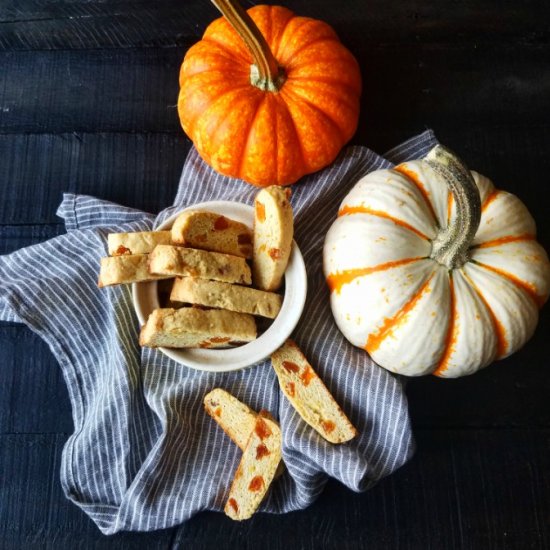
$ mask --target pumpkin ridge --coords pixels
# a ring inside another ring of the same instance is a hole
[[[241,92],[245,90],[249,89],[249,86],[244,84],[237,87],[233,87],[221,92],[221,94],[217,96],[213,102],[209,104],[207,108],[200,114],[199,119],[204,115],[208,113],[212,108],[217,107],[217,105],[226,95],[237,92]],[[241,103],[243,99],[249,99],[247,98],[241,98]],[[225,119],[221,121],[222,124]],[[229,112],[227,116],[231,113]]]
[[[311,62],[303,62],[296,65],[292,65],[292,59],[296,57],[311,47],[319,44],[324,42],[331,43],[336,43],[341,46],[341,42],[337,38],[333,37],[319,37],[306,44],[300,44],[300,46],[292,51],[292,55],[288,65],[285,66],[290,70],[301,67],[310,63]]]
[[[526,233],[525,234],[515,235],[510,235],[497,238],[482,242],[472,246],[471,249],[487,248],[500,245],[505,244],[512,242],[518,242],[534,240],[536,239],[536,235]]]
[[[207,75],[216,83],[223,83],[227,78],[227,76],[230,76],[238,87],[238,81],[241,80],[243,81],[242,87],[245,83],[250,86],[249,78],[249,74],[237,67],[236,67],[230,71],[221,69],[216,67],[202,69],[201,71],[192,73],[185,76],[185,84],[181,88],[198,85],[192,80],[196,80],[202,77],[203,78]],[[199,86],[203,86],[205,84],[200,82]],[[213,75],[216,75],[215,79]]]
[[[228,94],[238,91],[239,93],[249,88],[245,85],[241,85],[241,86],[225,90],[211,103],[210,103],[206,109],[195,118],[189,122],[189,126],[194,130],[201,119],[208,114],[211,109],[216,106],[218,102],[222,99]],[[228,111],[227,116],[218,123],[217,128],[232,114]],[[195,140],[192,142],[196,145]],[[179,107],[179,101],[178,103],[178,109]],[[191,128],[188,129],[191,131]]]
[[[287,88],[283,93],[287,96],[294,96],[294,101],[298,100],[303,102],[309,106],[313,110],[317,112],[326,119],[337,132],[342,143],[344,143],[347,141],[344,135],[344,131],[334,119],[328,114],[316,105],[312,103],[309,99],[303,97],[291,89]]]
[[[303,81],[312,84],[316,82],[324,83],[336,87],[340,87],[344,88],[352,95],[357,96],[359,90],[353,88],[350,84],[343,82],[339,81],[336,79],[326,75],[322,75],[313,77],[297,76],[289,74],[287,80],[287,84]]]
[[[291,58],[315,41],[317,41],[319,38],[314,39],[309,42],[301,43],[297,49],[295,44],[292,49],[290,47],[291,41],[287,40],[282,44],[283,39],[287,30],[288,22],[284,30],[285,32],[280,35],[279,43],[276,45],[277,53],[281,58],[280,61],[288,56]],[[335,39],[340,42],[334,30],[332,29],[322,21],[307,17],[294,15],[293,19],[295,24],[298,23],[293,30],[293,35],[295,35],[300,29],[306,25],[310,25],[317,26],[322,25],[324,31],[332,32],[333,40]],[[290,48],[290,52],[286,52],[287,48]]]
[[[214,36],[208,35],[210,36],[203,36],[201,40],[202,41],[212,44],[219,48],[223,52],[213,52],[217,55],[221,55],[231,61],[242,61],[240,62],[251,64],[252,62],[250,58],[242,54],[242,52],[238,51],[229,50],[228,46],[224,43],[218,40]],[[232,29],[231,27],[231,32],[236,32]]]
[[[398,225],[407,229],[414,233],[421,238],[425,240],[430,241],[429,237],[408,223],[383,211],[377,210],[362,206],[349,206],[345,205],[338,211],[338,217],[348,215],[359,214],[359,213],[371,215],[387,219]]]
[[[308,170],[311,168],[309,162],[307,161],[302,142],[302,139],[295,121],[292,112],[289,108],[287,102],[282,103],[288,114],[289,119],[293,129],[296,137],[296,141],[299,153],[302,161],[305,166],[307,166]]]
[[[335,63],[338,63],[340,71],[345,71],[349,65],[353,63],[352,59],[346,61],[342,60],[342,56],[334,54],[332,57],[322,57],[317,61],[327,64],[332,64],[333,67]],[[298,62],[294,64],[286,65],[290,74],[303,70],[308,67],[314,63],[310,60],[306,59],[305,61]],[[308,74],[305,78],[312,80],[311,75]],[[358,91],[355,92],[357,95]]]
[[[398,311],[390,318],[385,318],[382,325],[375,335],[375,333],[369,334],[364,349],[370,354],[376,351],[387,337],[391,335],[395,328],[405,320],[407,315],[415,306],[429,287],[429,283],[432,281],[435,272],[433,271],[427,279]]]
[[[200,82],[200,79],[204,79],[208,74],[208,85],[219,85],[224,83],[227,73],[223,73],[217,68],[211,68],[213,69],[208,69],[186,76],[185,89],[196,86],[200,87],[204,86],[204,82]],[[248,79],[248,74],[236,68],[234,72],[229,73],[231,77],[237,80],[244,77],[244,78]],[[241,86],[244,88],[248,87],[250,81],[246,80],[246,84],[243,78],[243,84]],[[194,82],[199,79],[199,82]]]
[[[224,117],[217,120],[217,124],[214,130],[210,136],[211,141],[214,142],[217,134],[224,123],[231,115],[233,110],[235,109],[238,104],[250,100],[246,97],[241,97],[240,101],[236,98],[232,109],[228,109]],[[195,124],[198,124],[202,118],[207,116],[209,112],[213,109],[215,109],[218,103],[222,98],[231,93],[237,92],[241,93],[242,89],[246,89],[249,87],[243,87],[239,88],[233,88],[228,90],[224,92],[218,97],[216,99],[195,122]],[[207,157],[211,158],[210,153]]]
[[[482,214],[486,209],[497,197],[500,193],[502,191],[498,189],[494,189],[486,198],[481,207]]]
[[[193,121],[193,127],[204,117],[208,115],[208,112],[217,107],[217,106],[226,95],[237,92],[242,93],[242,91],[248,89],[248,86],[243,85],[234,88],[230,88],[224,91],[219,95],[216,98],[201,114]],[[221,120],[217,127],[219,128],[223,123],[231,114],[231,110],[228,110],[225,117]],[[243,101],[246,98],[242,98]]]
[[[266,18],[267,25],[265,30],[261,31],[273,54],[272,42],[273,34],[273,13],[275,10],[275,6],[269,5],[267,10],[268,14]]]
[[[544,305],[545,299],[544,297],[538,294],[535,287],[527,282],[522,280],[510,273],[503,270],[478,261],[479,260],[469,260],[473,263],[497,274],[509,280],[517,286],[522,289],[532,298],[536,305],[540,308]]]
[[[278,130],[279,126],[278,117],[278,108],[279,110],[278,102],[274,102],[272,107],[274,120],[273,123],[275,131],[274,132],[274,148],[273,146],[274,159],[275,173],[276,183],[279,184],[280,178],[279,180],[280,175],[279,172],[281,167],[278,161],[279,154],[278,149],[279,145]]]
[[[506,337],[506,333],[504,327],[500,322],[482,292],[463,269],[460,270],[465,279],[476,293],[486,308],[493,325],[497,341],[496,352],[495,359],[499,359],[503,357],[508,347],[508,341]]]
[[[242,179],[242,170],[246,157],[249,145],[251,131],[254,125],[261,107],[265,101],[266,97],[264,93],[260,98],[257,105],[253,116],[251,119],[247,129],[245,133],[248,136],[245,144],[241,151],[241,155],[239,160],[237,173],[238,177]]]
[[[308,84],[312,87],[312,91],[316,91],[316,83],[321,83],[330,84],[320,79],[309,79],[298,77],[300,78],[287,78],[287,85],[291,88],[294,93],[300,97],[303,97],[297,92],[300,90],[304,90],[304,84],[302,83]],[[355,107],[351,102],[344,98],[333,90],[326,90],[322,90],[323,95],[329,96],[333,99],[338,101],[345,105],[349,109],[354,111]],[[297,84],[299,90],[297,90],[294,84]]]
[[[452,274],[452,271],[449,272],[450,296],[450,306],[451,314],[449,318],[449,324],[445,340],[444,349],[437,366],[433,373],[436,376],[440,376],[447,368],[450,357],[454,350],[454,345],[456,345],[457,332],[456,328],[457,324],[457,318],[456,299]]]
[[[273,43],[270,45],[272,49],[273,54],[278,61],[280,61],[279,56],[280,58],[280,48],[282,39],[291,21],[296,17],[293,12],[289,10],[291,14],[288,18],[284,25],[278,33],[278,36],[273,38]],[[275,38],[277,38],[276,42]]]
[[[414,171],[407,168],[404,164],[400,164],[393,169],[404,176],[415,185],[418,190],[422,196],[428,208],[431,213],[436,226],[439,228],[439,224],[435,210],[428,193],[426,189]]]
[[[339,272],[329,274],[326,278],[327,283],[331,292],[339,293],[344,285],[348,284],[358,277],[368,275],[372,273],[397,267],[421,260],[428,259],[425,257],[414,257],[391,261],[369,267],[344,270]]]

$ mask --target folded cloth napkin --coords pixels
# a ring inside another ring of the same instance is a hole
[[[99,289],[96,284],[100,258],[106,255],[107,233],[150,230],[180,207],[219,198],[251,204],[258,189],[217,174],[192,149],[185,164],[174,205],[155,216],[86,196],[65,195],[57,214],[64,219],[68,232],[50,240],[0,257],[0,320],[23,322],[44,339],[61,366],[71,400],[75,430],[66,443],[62,454],[61,479],[66,496],[85,511],[106,535],[123,530],[153,530],[177,525],[201,510],[222,510],[241,453],[203,409],[203,396],[214,387],[222,387],[256,410],[266,409],[280,420],[283,436],[283,456],[287,471],[274,483],[260,510],[279,514],[309,506],[321,492],[329,475],[355,491],[363,491],[405,463],[414,450],[406,401],[400,379],[374,364],[365,352],[348,344],[336,327],[329,306],[329,295],[322,272],[323,240],[343,197],[360,177],[373,170],[424,155],[437,142],[429,130],[380,157],[364,147],[350,147],[327,169],[309,176],[293,187],[292,204],[296,219],[295,236],[307,265],[309,288],[305,310],[293,336],[360,433],[349,444],[331,445],[305,424],[282,395],[269,363],[231,373],[203,373],[180,365],[154,349],[138,348],[138,326],[128,285]]]

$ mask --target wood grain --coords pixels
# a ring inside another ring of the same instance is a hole
[[[84,134],[76,132],[68,134],[32,134],[0,135],[0,180],[10,184],[0,186],[0,224],[21,225],[37,225],[62,221],[55,214],[64,192],[87,194],[128,206],[155,213],[173,203],[182,167],[191,143],[184,136],[166,134],[100,133]]]
[[[61,493],[59,471],[62,446],[73,429],[67,394],[59,369],[45,344],[23,326],[13,323],[0,324],[0,548],[265,548],[534,549],[550,547],[550,377],[547,373],[550,314],[547,306],[533,340],[519,353],[469,378],[451,381],[428,377],[410,380],[407,390],[419,450],[412,462],[365,494],[358,495],[333,482],[310,509],[282,516],[260,515],[243,524],[234,524],[220,514],[204,513],[179,528],[147,534],[123,534],[107,538]],[[51,238],[65,230],[55,212],[64,191],[87,194],[156,213],[172,202],[190,142],[181,131],[176,111],[179,66],[187,50],[218,13],[208,0],[7,0],[0,3],[0,255]],[[468,164],[523,199],[538,223],[539,240],[550,251],[550,205],[544,197],[550,165],[550,28],[550,6],[544,0],[499,0],[420,2],[290,0],[284,3],[298,13],[327,20],[360,61],[364,80],[361,121],[353,142],[382,152],[414,133],[431,126],[442,142],[459,152]]]
[[[19,0],[15,2],[4,2],[0,7],[0,49],[18,50],[124,48],[139,46],[149,47],[183,45],[187,40],[199,38],[207,24],[220,15],[210,2],[203,0],[186,0],[180,3],[169,0],[157,0],[154,4],[141,0],[112,0],[108,2],[60,0],[49,2],[33,0]],[[367,2],[341,2],[336,9],[332,0],[288,0],[285,5],[300,15],[329,20],[344,42],[354,45],[361,41],[374,43],[389,42],[458,42],[475,40],[480,43],[511,42],[539,42],[548,38],[549,32],[547,22],[541,15],[548,9],[545,0],[531,0],[522,6],[513,0],[483,0],[456,3],[448,1],[435,3],[371,1]],[[246,0],[242,4],[248,7],[258,2]]]
[[[318,501],[307,510],[281,516],[260,514],[244,524],[233,522],[221,514],[203,513],[179,528],[147,534],[122,534],[104,538],[88,519],[63,497],[56,479],[61,449],[66,436],[61,434],[0,435],[0,471],[14,472],[9,478],[0,477],[1,507],[0,539],[17,549],[33,544],[38,548],[68,547],[75,548],[227,548],[245,540],[250,540],[250,548],[293,548],[384,549],[393,548],[438,550],[547,548],[550,541],[550,528],[546,513],[550,505],[550,481],[546,473],[550,468],[550,434],[549,430],[417,430],[419,450],[412,462],[362,495],[354,494],[339,484],[331,481]],[[26,506],[18,505],[21,498]]]

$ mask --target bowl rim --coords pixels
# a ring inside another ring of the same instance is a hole
[[[197,370],[212,372],[230,372],[253,366],[265,360],[285,342],[296,326],[304,309],[307,292],[307,274],[304,260],[297,243],[293,240],[290,258],[285,274],[285,292],[280,312],[266,331],[253,341],[234,348],[222,349],[183,349],[158,347],[161,352],[178,363]],[[212,211],[244,223],[252,228],[254,217],[254,210],[253,206],[238,202],[221,200],[199,203],[178,209],[159,225],[155,230],[167,230],[172,226],[175,220],[182,212],[192,210]],[[141,327],[145,323],[149,314],[152,310],[149,306],[159,307],[157,289],[158,281],[132,283],[132,298],[135,311]]]

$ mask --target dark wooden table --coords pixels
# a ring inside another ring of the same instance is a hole
[[[87,517],[63,497],[59,480],[60,453],[73,427],[67,393],[58,368],[46,345],[21,324],[0,323],[0,548],[256,548],[497,549],[550,548],[550,374],[548,368],[550,309],[545,309],[533,340],[519,353],[466,380],[444,381],[429,377],[412,380],[407,390],[419,449],[412,462],[365,494],[354,494],[333,481],[311,509],[283,516],[259,515],[247,523],[235,524],[220,514],[203,513],[179,528],[157,532],[103,537]],[[0,254],[53,237],[64,231],[55,213],[63,191],[83,192],[155,213],[171,203],[189,143],[179,126],[176,110],[178,68],[185,53],[217,13],[207,0],[3,0],[0,4]],[[381,152],[429,126],[443,142],[460,153],[470,166],[491,177],[500,186],[521,196],[538,222],[539,240],[550,250],[550,208],[546,192],[550,170],[550,4],[541,0],[442,0],[438,2],[289,0],[285,4],[299,13],[328,20],[360,61],[364,80],[361,123],[354,141]]]

